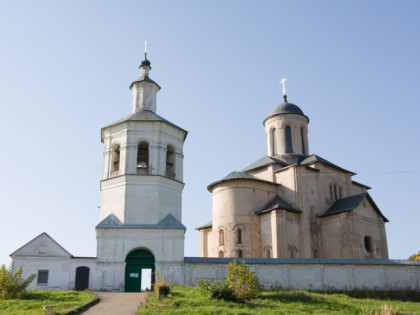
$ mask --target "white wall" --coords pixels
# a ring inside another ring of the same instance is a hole
[[[280,287],[293,289],[314,290],[335,289],[339,290],[366,289],[394,290],[405,289],[420,291],[420,261],[361,260],[309,259],[245,259],[251,268],[256,274],[265,289],[272,287]],[[205,258],[185,257],[185,285],[195,286],[198,279],[215,280],[225,280],[225,266],[233,259],[227,258],[220,259],[214,258]]]

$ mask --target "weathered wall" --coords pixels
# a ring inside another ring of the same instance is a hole
[[[327,259],[245,259],[255,273],[266,290],[272,287],[280,287],[294,289],[314,290],[335,289],[339,290],[364,289],[372,289],[389,290],[406,289],[420,291],[420,262],[403,260],[349,260]],[[206,258],[186,257],[184,269],[185,285],[195,286],[198,279],[215,280],[225,280],[225,266],[234,259],[228,258]]]

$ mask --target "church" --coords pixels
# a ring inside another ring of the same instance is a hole
[[[151,64],[146,55],[140,66],[141,77],[130,84],[132,95],[131,114],[101,129],[101,140],[104,145],[103,175],[100,182],[101,198],[99,222],[96,227],[97,248],[96,257],[75,257],[44,232],[10,254],[16,266],[23,266],[23,276],[37,275],[28,289],[67,289],[103,291],[136,292],[149,288],[154,283],[156,271],[165,276],[167,283],[194,285],[198,279],[223,279],[226,264],[234,257],[245,257],[267,289],[281,281],[291,288],[358,287],[406,287],[406,282],[402,282],[401,274],[405,275],[408,282],[412,278],[408,272],[396,273],[405,268],[405,264],[378,260],[379,267],[365,263],[366,259],[388,259],[388,251],[384,225],[387,221],[367,192],[369,187],[351,180],[353,173],[309,152],[308,131],[309,119],[298,106],[289,103],[284,92],[284,102],[273,109],[264,122],[267,140],[267,155],[238,172],[234,172],[207,187],[213,197],[213,220],[200,228],[200,257],[184,257],[184,240],[186,228],[182,222],[183,160],[183,147],[187,131],[157,114],[156,101],[160,86],[150,78]],[[319,258],[302,260],[285,260],[281,258]],[[363,259],[360,263],[343,259]],[[346,279],[341,278],[342,273],[349,275]],[[335,262],[322,258],[336,258]],[[337,268],[344,268],[342,272],[337,272]]]
[[[368,193],[370,187],[352,180],[353,172],[342,168],[315,154],[309,154],[308,127],[309,119],[297,105],[288,102],[283,80],[283,103],[273,108],[264,121],[267,149],[267,154],[240,171],[235,171],[218,181],[211,183],[207,188],[212,194],[212,221],[198,228],[200,235],[200,257],[282,258],[323,258],[346,259],[388,259],[388,253],[385,226],[386,219]]]

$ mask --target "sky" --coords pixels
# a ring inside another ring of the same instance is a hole
[[[357,174],[352,179],[372,187],[370,194],[382,212],[391,221],[385,225],[390,259],[405,259],[420,250],[419,232],[420,210],[416,199],[420,185],[420,167],[414,160],[420,153],[420,112],[418,99],[420,64],[420,1],[401,1],[242,1],[237,0],[169,1],[0,1],[0,129],[2,135],[0,197],[0,264],[10,262],[10,254],[45,231],[74,256],[96,256],[95,226],[99,223],[100,190],[103,162],[103,147],[99,129],[131,113],[131,82],[140,77],[139,64],[143,58],[144,41],[148,39],[148,58],[153,66],[149,76],[163,88],[158,92],[157,113],[189,132],[184,147],[183,223],[187,228],[185,236],[185,256],[199,256],[199,233],[195,229],[211,220],[212,205],[208,185],[233,171],[242,169],[267,154],[263,121],[274,107],[282,102],[281,78],[287,78],[286,87],[289,101],[299,106],[309,118],[309,151]]]

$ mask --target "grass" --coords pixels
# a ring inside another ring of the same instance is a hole
[[[63,291],[41,290],[28,291],[27,298],[21,300],[17,299],[7,300],[0,300],[0,314],[17,315],[41,314],[43,315],[47,313],[42,310],[45,305],[55,305],[56,307],[54,311],[61,314],[72,310],[87,303],[96,299],[96,296],[92,293],[88,291]]]
[[[261,297],[248,303],[244,303],[212,299],[206,296],[201,296],[196,287],[176,286],[171,286],[171,293],[166,299],[159,301],[154,294],[150,295],[145,304],[138,310],[137,314],[253,314],[367,314],[371,315],[378,314],[396,314],[396,309],[401,314],[420,314],[420,293],[405,292],[408,294],[400,292],[366,291],[361,290],[348,292],[327,292],[323,293],[294,290],[294,291],[281,290],[273,292],[263,292]],[[385,311],[384,307],[391,309],[391,311]]]

